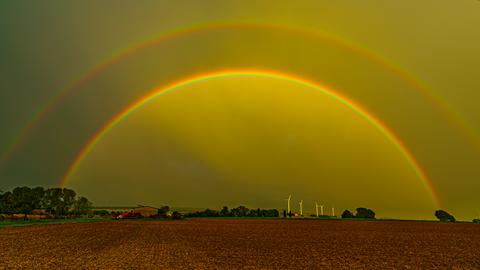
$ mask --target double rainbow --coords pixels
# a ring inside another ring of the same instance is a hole
[[[450,105],[427,86],[407,73],[378,56],[357,46],[353,46],[349,44],[325,34],[283,25],[251,24],[244,23],[239,24],[220,22],[184,27],[160,33],[111,54],[95,65],[90,70],[67,85],[54,97],[42,107],[38,111],[14,139],[0,158],[0,164],[5,163],[20,147],[30,136],[35,128],[40,124],[43,118],[69,96],[90,80],[94,78],[110,67],[136,53],[164,42],[192,34],[221,29],[260,29],[292,32],[320,40],[361,56],[399,78],[429,100],[434,106],[440,110],[449,122],[461,131],[465,139],[478,150],[480,144],[472,129],[464,119],[452,109]],[[125,109],[114,117],[92,137],[75,158],[61,182],[64,185],[93,148],[106,134],[127,116],[157,97],[190,84],[221,77],[234,76],[262,76],[291,81],[304,85],[328,95],[349,107],[367,120],[381,131],[405,157],[428,188],[434,201],[439,205],[439,200],[431,181],[407,147],[394,135],[388,127],[365,109],[348,98],[320,84],[303,79],[290,74],[282,74],[274,71],[256,70],[224,70],[220,71],[192,76],[155,90]]]

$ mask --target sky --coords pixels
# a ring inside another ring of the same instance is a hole
[[[301,199],[307,211],[314,212],[315,201],[337,211],[362,207],[372,208],[381,217],[432,219],[435,209],[443,208],[462,220],[480,216],[480,109],[477,104],[480,97],[480,52],[480,2],[473,0],[447,1],[346,1],[147,1],[133,4],[127,1],[85,1],[74,3],[62,1],[3,1],[0,5],[0,161],[0,190],[7,190],[16,186],[67,186],[102,206],[145,204],[219,208],[223,205],[284,209],[287,196],[292,193],[295,209]]]

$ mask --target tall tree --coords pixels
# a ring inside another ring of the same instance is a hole
[[[225,217],[230,215],[230,212],[227,206],[223,206],[220,212],[220,215]]]
[[[437,210],[435,213],[435,215],[440,221],[445,222],[455,222],[456,220],[454,216],[443,210]]]
[[[43,200],[43,204],[46,210],[51,213],[56,215],[60,215],[59,211],[62,203],[62,199],[63,193],[61,188],[50,188],[45,191],[45,192]]]
[[[45,192],[44,188],[42,187],[36,187],[31,190],[31,196],[32,202],[31,200],[32,208],[33,209],[39,209],[43,207],[43,205],[42,205]]]
[[[15,211],[15,203],[14,198],[12,192],[9,191],[4,193],[0,196],[0,213],[13,214]]]
[[[83,197],[78,197],[73,204],[73,213],[76,215],[83,215],[88,213],[92,206],[92,204],[87,198]]]
[[[14,203],[14,211],[18,213],[29,214],[33,210],[32,201],[32,191],[29,187],[23,186],[25,187],[16,187],[12,192]]]
[[[67,214],[71,208],[72,208],[76,198],[76,193],[75,191],[70,189],[65,188],[62,191],[61,215]]]

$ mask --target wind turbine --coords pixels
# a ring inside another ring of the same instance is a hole
[[[332,217],[335,217],[335,210],[333,206],[332,209]]]
[[[302,199],[299,203],[300,207],[300,216],[303,216],[303,201]]]
[[[291,216],[290,215],[291,211],[290,204],[291,199],[291,195],[289,195],[288,199],[284,199],[287,200],[287,215]]]
[[[317,219],[319,217],[319,213],[318,208],[319,206],[317,202],[315,202],[316,212]]]
[[[321,211],[321,216],[324,216],[324,206],[322,205],[320,205]]]

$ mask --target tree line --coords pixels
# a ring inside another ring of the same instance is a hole
[[[346,210],[342,213],[341,217],[344,218],[354,218],[371,219],[375,219],[375,215],[376,215],[374,211],[370,209],[361,207],[356,209],[356,213],[353,213],[348,210]]]
[[[185,214],[185,217],[278,217],[280,212],[276,209],[259,209],[261,208],[254,209],[250,209],[244,206],[239,206],[235,208],[230,209],[224,205],[220,211],[209,209],[202,211],[198,211]]]
[[[7,214],[32,214],[33,209],[42,209],[52,215],[59,216],[87,214],[92,207],[92,203],[86,198],[82,196],[78,196],[74,190],[66,188],[51,188],[45,189],[42,187],[38,187],[32,188],[24,186],[25,187],[17,187],[10,191],[4,192],[0,191],[0,213]]]

